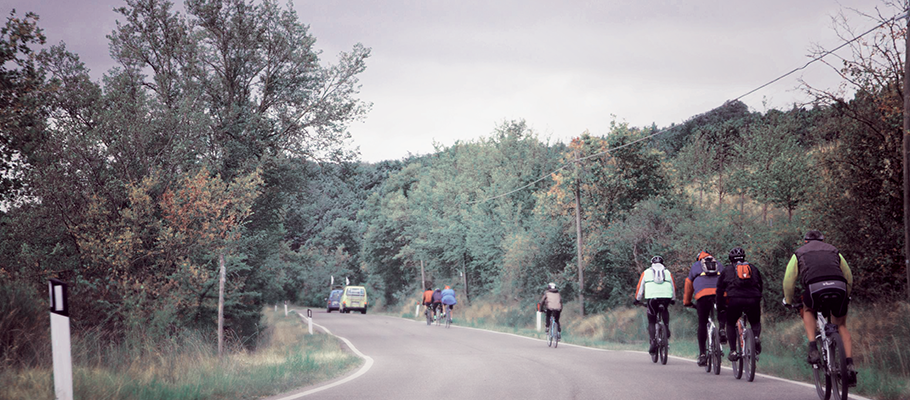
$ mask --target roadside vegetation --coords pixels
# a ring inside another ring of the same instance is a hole
[[[307,335],[307,328],[295,313],[285,317],[283,311],[275,312],[266,308],[263,319],[265,327],[256,349],[250,349],[235,340],[231,341],[225,356],[220,360],[209,336],[189,333],[165,342],[151,342],[149,337],[133,336],[126,342],[114,345],[94,331],[75,334],[73,342],[73,373],[74,397],[78,399],[119,399],[140,400],[163,399],[253,399],[281,393],[334,378],[356,367],[362,361],[350,352],[333,336],[321,333]],[[52,369],[47,363],[37,363],[33,366],[0,364],[0,398],[7,400],[21,400],[54,399]],[[51,360],[48,330],[45,324],[34,331],[41,332],[40,338],[32,338],[35,343],[49,343],[36,350],[35,356]],[[48,319],[45,309],[41,318]]]
[[[910,304],[901,301],[887,304],[865,305],[852,305],[849,323],[854,343],[854,358],[860,374],[857,387],[850,392],[880,400],[898,400],[910,398],[910,338],[903,329],[910,324]],[[642,351],[642,361],[651,362],[647,355],[647,338],[645,310],[641,307],[617,307],[610,311],[580,318],[574,303],[564,303],[562,342],[606,349]],[[763,316],[762,342],[763,350],[757,365],[757,372],[783,378],[812,383],[811,369],[805,361],[806,341],[802,323],[794,314],[770,318],[766,312]],[[485,298],[468,306],[459,305],[453,324],[518,334],[545,340],[545,333],[536,331],[535,303],[527,303],[503,305]],[[671,307],[671,339],[670,355],[691,359],[693,371],[698,369],[695,362],[698,352],[696,337],[697,314],[677,304]],[[412,305],[408,310],[401,309],[399,315],[404,318],[423,320],[423,316],[415,317]],[[717,379],[733,379],[731,370],[723,370]],[[779,303],[765,304],[764,309],[775,307]],[[731,364],[724,358],[724,368]],[[730,348],[724,346],[725,356]]]

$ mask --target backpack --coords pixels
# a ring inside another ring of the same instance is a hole
[[[752,280],[753,276],[752,268],[750,263],[745,262],[737,262],[736,269],[736,276],[741,280]]]
[[[657,284],[661,284],[665,281],[665,277],[666,269],[659,270],[652,268],[654,276],[653,278],[653,282]]]
[[[701,260],[703,272],[704,275],[709,276],[716,276],[720,273],[718,273],[717,263],[715,259],[711,256],[707,256]]]

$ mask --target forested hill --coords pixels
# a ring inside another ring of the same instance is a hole
[[[315,39],[293,11],[272,2],[187,2],[185,13],[176,13],[167,2],[126,1],[110,39],[110,51],[118,66],[93,82],[81,61],[62,44],[41,48],[46,41],[33,14],[11,14],[0,34],[0,193],[0,328],[0,352],[14,345],[13,328],[46,318],[47,278],[68,281],[75,330],[94,329],[115,341],[140,330],[150,338],[167,338],[187,330],[213,332],[217,326],[219,261],[224,258],[226,269],[225,326],[246,344],[261,331],[261,307],[283,301],[321,305],[332,280],[367,285],[374,308],[416,302],[425,273],[427,284],[455,286],[467,301],[483,297],[530,305],[547,282],[557,282],[568,301],[584,295],[584,310],[593,313],[629,303],[636,279],[653,255],[661,255],[680,283],[696,254],[705,249],[724,261],[731,247],[741,246],[766,277],[766,301],[778,302],[784,266],[807,229],[820,229],[854,268],[856,301],[892,300],[908,293],[903,254],[901,126],[902,51],[887,39],[901,31],[896,21],[882,28],[883,34],[854,46],[876,46],[872,55],[858,50],[841,71],[856,92],[851,98],[805,86],[817,101],[804,107],[756,112],[736,100],[670,127],[636,127],[615,121],[608,132],[581,133],[569,143],[548,143],[533,130],[533,118],[504,122],[492,132],[478,132],[476,140],[439,148],[431,154],[365,165],[348,146],[347,125],[367,115],[370,106],[359,99],[359,80],[372,50],[356,43],[336,60],[323,60],[313,46]],[[580,211],[581,261],[577,249],[576,208]]]
[[[399,161],[335,169],[331,180],[319,180],[318,198],[305,201],[300,213],[301,227],[294,240],[318,268],[304,267],[298,284],[308,288],[299,295],[316,304],[321,299],[328,276],[349,276],[366,283],[388,303],[415,300],[420,287],[422,261],[429,285],[454,285],[472,297],[492,296],[531,304],[547,282],[555,281],[568,299],[576,299],[579,289],[576,245],[575,188],[580,193],[585,306],[588,313],[630,303],[635,282],[653,255],[661,255],[681,283],[697,253],[705,249],[725,263],[728,250],[740,245],[761,269],[767,283],[766,300],[776,304],[782,298],[781,283],[786,264],[808,228],[822,229],[828,241],[840,248],[853,269],[856,281],[854,298],[868,302],[902,297],[906,286],[902,255],[900,115],[870,114],[865,120],[880,122],[871,127],[851,114],[859,110],[882,110],[862,98],[843,104],[758,113],[749,111],[743,103],[730,103],[673,127],[641,129],[615,122],[610,132],[602,136],[585,133],[568,144],[543,142],[524,121],[507,121],[486,138],[438,149],[435,153]]]

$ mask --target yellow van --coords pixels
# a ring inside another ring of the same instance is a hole
[[[361,286],[346,286],[341,298],[340,313],[348,313],[351,311],[359,311],[363,314],[367,313],[368,300],[365,287]]]

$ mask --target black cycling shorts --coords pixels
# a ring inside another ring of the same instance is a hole
[[[802,300],[804,305],[817,312],[821,312],[825,315],[829,314],[835,317],[842,317],[847,314],[849,302],[849,298],[847,295],[846,282],[835,280],[828,280],[808,284],[810,285],[803,293]]]

